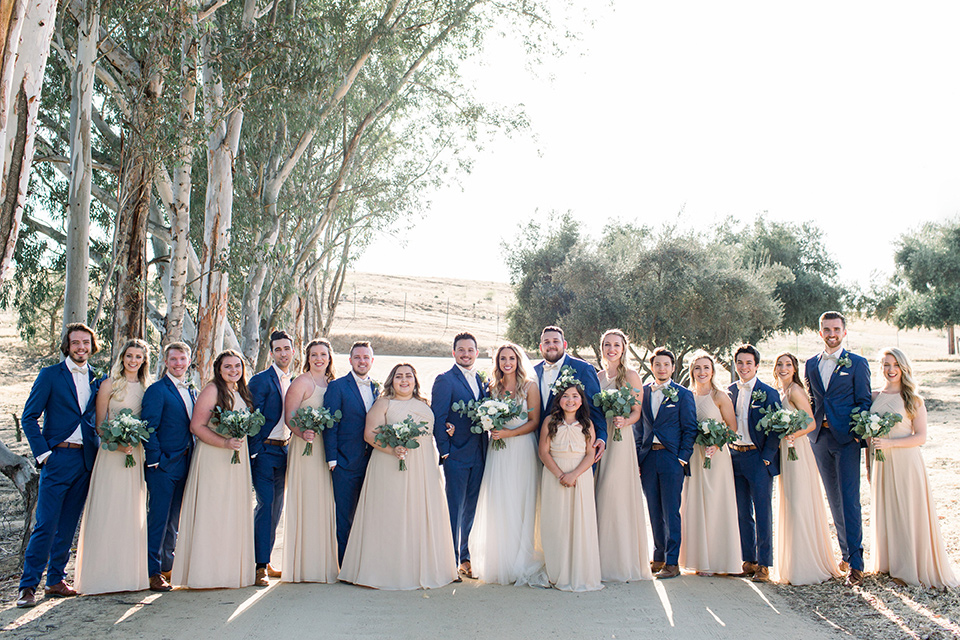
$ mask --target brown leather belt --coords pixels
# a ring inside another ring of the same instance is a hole
[[[63,442],[55,446],[55,448],[83,449],[83,445],[81,444],[67,442]]]
[[[288,440],[272,439],[264,439],[264,444],[272,445],[277,446],[285,446],[288,444]]]
[[[740,452],[745,452],[755,450],[758,448],[754,445],[750,444],[751,445],[744,445],[730,444],[730,449]]]
[[[651,447],[651,450],[655,451],[664,450],[667,448],[662,444],[658,443],[653,443]]]

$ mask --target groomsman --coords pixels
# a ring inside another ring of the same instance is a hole
[[[150,589],[154,591],[170,591],[169,577],[173,564],[182,499],[195,441],[189,428],[197,392],[189,378],[188,371],[191,360],[191,348],[183,342],[171,342],[163,350],[165,374],[145,391],[142,401],[141,417],[154,431],[149,439],[143,442],[145,461],[144,474],[148,492],[147,528],[148,532],[148,573],[150,577]]]
[[[820,316],[820,335],[825,345],[823,352],[808,359],[805,366],[805,377],[814,413],[815,429],[809,434],[813,451],[826,492],[836,529],[843,560],[841,569],[849,569],[847,584],[860,585],[863,579],[863,559],[859,464],[861,443],[850,430],[851,412],[869,410],[872,403],[869,366],[865,358],[847,351],[841,346],[846,334],[845,317],[838,312],[828,311]]]
[[[248,445],[251,462],[251,474],[257,501],[254,516],[254,537],[257,586],[268,586],[268,577],[281,578],[281,572],[273,569],[269,564],[283,505],[284,489],[287,458],[287,445],[291,434],[284,420],[284,396],[291,383],[290,369],[294,354],[292,337],[285,331],[280,330],[271,332],[269,344],[273,365],[250,378],[249,387],[254,410],[258,410],[265,416],[265,424],[258,434],[248,437]]]
[[[454,367],[436,377],[432,390],[431,403],[434,419],[434,434],[444,471],[445,483],[455,553],[460,575],[473,578],[468,542],[474,521],[486,455],[487,433],[476,434],[471,431],[471,420],[451,409],[452,404],[482,399],[488,395],[485,383],[475,369],[478,347],[476,339],[472,334],[464,332],[455,336],[453,344]]]
[[[86,500],[90,477],[99,444],[95,426],[95,398],[99,385],[87,360],[98,350],[96,337],[92,329],[81,323],[69,323],[64,330],[60,350],[66,358],[63,362],[41,369],[24,407],[21,424],[40,469],[36,522],[27,546],[17,600],[17,607],[33,607],[37,602],[36,591],[43,573],[47,569],[45,595],[52,597],[69,597],[77,594],[65,580],[65,570],[77,525]],[[38,423],[41,414],[44,418],[42,431]]]
[[[779,474],[779,437],[772,434],[768,436],[756,428],[763,415],[760,410],[777,410],[781,398],[776,390],[756,378],[760,357],[759,351],[752,345],[746,344],[739,347],[735,354],[735,366],[740,380],[729,387],[735,409],[737,424],[737,441],[730,446],[734,477],[744,575],[751,576],[754,582],[768,582],[769,568],[772,564],[772,497],[773,477]]]
[[[339,422],[322,432],[327,461],[331,469],[336,510],[338,550],[339,561],[342,562],[369,459],[371,448],[364,440],[366,415],[379,394],[379,386],[368,375],[374,360],[374,354],[369,342],[359,341],[354,343],[350,351],[351,372],[329,383],[324,396],[324,405],[332,414],[339,410],[343,416]]]
[[[685,476],[690,474],[689,464],[698,431],[695,400],[691,391],[672,382],[675,365],[675,355],[664,347],[655,348],[650,360],[655,382],[644,385],[643,391],[641,419],[634,427],[641,482],[648,507],[654,541],[654,553],[651,568],[658,579],[668,579],[679,575],[679,553],[681,541],[681,495]]]
[[[567,343],[564,338],[563,330],[557,326],[547,326],[542,330],[539,348],[544,360],[534,367],[540,384],[541,410],[541,426],[549,415],[554,397],[552,388],[564,366],[568,366],[574,370],[576,378],[582,383],[587,400],[590,404],[590,414],[597,438],[595,459],[599,460],[605,450],[607,434],[606,429],[606,419],[604,413],[592,403],[593,396],[601,391],[596,369],[585,361],[566,354]]]

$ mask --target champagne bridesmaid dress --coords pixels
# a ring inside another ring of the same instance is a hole
[[[958,582],[952,569],[939,526],[937,512],[920,448],[920,446],[884,449],[885,461],[872,460],[871,509],[872,534],[870,572],[885,572],[909,584],[940,588],[958,586]],[[888,438],[900,438],[913,434],[912,421],[907,415],[900,393],[879,393],[870,409],[872,413],[896,412],[904,419],[892,428]]]
[[[147,566],[146,490],[143,466],[143,447],[139,445],[132,449],[136,466],[125,467],[126,454],[119,450],[112,452],[101,448],[96,458],[80,529],[76,566],[76,590],[82,594],[96,594],[147,589],[149,585]],[[121,409],[129,409],[139,417],[144,389],[138,384],[127,384],[121,400],[109,399],[107,419],[113,418]]]

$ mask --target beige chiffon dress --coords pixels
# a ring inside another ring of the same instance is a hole
[[[544,469],[541,482],[541,536],[547,574],[550,582],[556,589],[567,591],[592,591],[602,589],[599,546],[593,472],[589,469],[578,477],[574,487],[563,487],[556,476]],[[550,444],[550,453],[562,472],[572,471],[580,464],[586,454],[587,444],[579,423],[568,424],[561,422]]]
[[[434,418],[429,406],[416,398],[402,401],[390,399],[386,412],[386,424],[393,424],[409,416],[428,425],[428,433],[418,438],[419,448],[408,449],[405,459],[407,469],[400,471],[398,457],[375,447],[371,455],[339,576],[341,581],[386,590],[410,590],[442,587],[454,581],[457,575],[449,513],[438,461],[439,457],[432,434]]]
[[[283,551],[281,569],[283,582],[312,582],[329,583],[336,582],[339,573],[337,549],[335,507],[330,469],[326,461],[323,440],[320,433],[315,435],[311,455],[303,455],[307,442],[293,434],[288,449],[284,509]],[[321,408],[326,387],[316,386],[312,394],[302,402],[301,407]]]
[[[932,495],[920,447],[884,448],[885,461],[872,460],[871,509],[872,534],[871,539],[871,561],[868,570],[872,572],[883,572],[910,584],[939,588],[959,586],[951,565],[939,526],[936,505]],[[894,426],[887,438],[899,438],[913,435],[912,421],[907,415],[900,393],[879,393],[870,409],[872,413],[896,412],[904,419]]]
[[[607,443],[604,455],[599,464],[596,480],[596,506],[599,547],[602,580],[622,582],[652,579],[649,558],[646,519],[634,434],[632,425],[621,429],[622,441],[613,441],[615,431],[612,418],[607,419]],[[601,390],[616,389],[616,380],[603,380]]]
[[[778,518],[775,530],[775,577],[779,582],[797,585],[817,584],[841,575],[832,547],[824,493],[818,469],[808,437],[795,438],[794,446],[798,459],[793,461],[788,460],[789,447],[783,442],[780,448],[780,473],[778,477]],[[793,406],[784,398],[783,408],[794,410]]]
[[[230,463],[234,450],[210,445],[198,440],[191,462],[184,491],[179,530],[171,579],[174,585],[197,589],[218,588],[239,588],[253,585],[255,578],[255,566],[253,524],[253,494],[247,438],[242,438],[238,464]],[[234,392],[234,408],[245,406],[242,396]]]
[[[679,564],[686,568],[706,573],[739,574],[742,568],[737,506],[732,463],[729,447],[725,445],[711,457],[711,468],[705,470],[706,448],[696,443],[689,463],[690,476],[685,479],[681,501],[681,544],[679,554]],[[698,422],[709,419],[724,422],[720,410],[712,396],[708,395],[695,395]]]
[[[90,487],[81,523],[77,553],[75,589],[82,594],[96,594],[147,589],[149,585],[147,566],[146,490],[143,466],[143,447],[139,445],[132,449],[136,466],[125,467],[126,454],[119,450],[113,452],[103,449],[98,451],[91,477]],[[139,417],[144,389],[138,384],[127,384],[122,400],[110,399],[107,417],[112,419],[121,409],[129,409]]]

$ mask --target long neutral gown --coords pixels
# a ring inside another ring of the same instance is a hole
[[[574,487],[563,487],[553,473],[543,470],[541,484],[541,535],[547,574],[552,585],[559,590],[572,591],[590,591],[602,589],[593,471],[589,469],[579,476]],[[563,472],[571,471],[579,465],[586,454],[586,441],[579,423],[568,424],[562,421],[550,445],[551,456]]]
[[[841,575],[832,547],[825,500],[819,473],[808,437],[802,436],[795,439],[794,447],[798,457],[795,461],[788,460],[789,447],[782,443],[780,449],[779,499],[778,520],[775,529],[775,574],[780,582],[797,585],[816,584]],[[795,408],[785,399],[782,407],[791,410]]]
[[[281,566],[283,582],[312,582],[329,583],[336,582],[339,572],[337,550],[335,507],[330,469],[326,461],[324,446],[321,434],[317,434],[313,441],[312,453],[308,457],[303,455],[307,442],[293,434],[288,449],[284,510],[283,553]],[[326,388],[317,386],[309,397],[302,402],[301,407],[321,408]]]
[[[239,464],[230,463],[234,450],[210,445],[198,440],[191,462],[183,497],[179,533],[172,572],[172,584],[198,589],[213,588],[239,588],[252,585],[255,580],[255,557],[254,553],[252,487],[247,438],[242,438],[242,446],[239,452]],[[234,393],[234,408],[245,406],[241,395]]]
[[[621,428],[621,441],[613,441],[615,430],[611,417],[607,422],[607,444],[604,455],[599,464],[596,480],[596,506],[602,581],[625,582],[652,578],[649,560],[646,519],[633,427]],[[616,388],[616,380],[604,380],[600,387],[604,390]]]
[[[75,588],[81,594],[93,594],[143,590],[149,587],[147,563],[146,490],[143,467],[143,447],[139,445],[132,449],[136,467],[125,467],[126,454],[121,451],[100,450],[96,458],[80,529],[77,555]],[[127,384],[122,401],[111,398],[108,407],[108,420],[124,409],[129,409],[139,417],[144,389],[138,384]]]
[[[438,461],[439,456],[432,435],[433,415],[427,403],[414,399],[399,401],[390,399],[386,412],[386,422],[390,425],[410,416],[416,421],[428,422],[428,433],[418,438],[420,446],[406,453],[406,470],[400,471],[397,457],[374,447],[368,466],[339,576],[342,581],[387,590],[405,590],[442,587],[456,579],[457,575],[449,514]]]
[[[493,439],[489,441],[486,460],[474,524],[470,537],[472,571],[481,581],[506,585],[516,583],[546,585],[542,550],[538,548],[535,531],[540,467],[537,456],[536,432],[505,439],[506,447],[499,450],[493,449]],[[527,413],[505,424],[504,429],[516,429],[527,422]],[[522,408],[528,409],[525,397]]]
[[[951,566],[939,526],[935,502],[932,495],[920,447],[888,448],[884,450],[885,461],[872,460],[871,509],[871,572],[885,572],[910,584],[941,588],[958,586],[958,581]],[[906,437],[913,433],[912,422],[907,414],[900,394],[879,393],[871,408],[872,413],[896,412],[904,419],[892,428],[888,438]]]
[[[729,447],[724,446],[711,457],[711,468],[707,469],[703,467],[706,458],[704,445],[695,445],[689,464],[691,474],[685,481],[682,493],[681,510],[681,545],[679,555],[679,564],[687,568],[707,573],[721,573],[736,574],[742,572],[742,558],[740,546],[738,518],[732,463]],[[720,410],[711,395],[696,395],[697,421],[712,419],[723,422]]]

